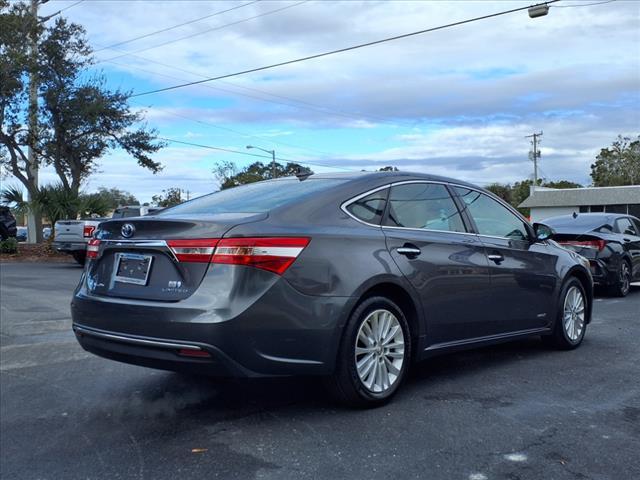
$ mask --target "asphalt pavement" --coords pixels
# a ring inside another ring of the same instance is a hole
[[[325,394],[318,378],[287,378],[244,381],[221,381],[135,367],[92,356],[78,346],[70,329],[69,304],[72,291],[82,270],[71,263],[50,264],[0,264],[0,477],[4,479],[319,479],[458,479],[462,480],[589,479],[633,480],[640,476],[640,286],[624,299],[597,297],[593,319],[581,348],[565,353],[547,349],[537,339],[442,356],[414,366],[408,381],[391,404],[374,410],[350,410],[334,404]]]

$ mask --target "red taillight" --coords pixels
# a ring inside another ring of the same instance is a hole
[[[218,239],[186,239],[182,240],[168,240],[167,244],[179,262],[185,262],[208,263],[210,260],[215,248],[219,241]]]
[[[590,240],[584,241],[570,240],[558,241],[562,245],[569,245],[577,247],[586,248],[597,249],[595,250],[601,251],[605,248],[606,244],[606,240]]]
[[[96,227],[87,225],[88,226],[84,226],[83,231],[83,236],[86,238],[88,238],[92,236],[94,231]]]
[[[200,358],[210,358],[211,356],[208,352],[203,350],[185,349],[179,349],[178,352],[179,355],[184,356]]]
[[[211,263],[242,265],[255,267],[282,275],[293,263],[309,242],[309,238],[274,237],[270,238],[229,238],[220,240],[216,248]]]
[[[86,258],[90,259],[94,259],[98,257],[100,241],[101,240],[93,238],[88,242],[86,254]]]

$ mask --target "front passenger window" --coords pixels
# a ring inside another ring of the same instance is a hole
[[[528,240],[528,231],[522,221],[507,208],[487,195],[476,191],[461,187],[454,187],[454,189],[463,201],[469,214],[475,222],[479,234],[489,236],[506,238],[516,240]]]
[[[620,233],[628,235],[637,235],[636,229],[629,218],[622,218],[617,220],[617,228]]]

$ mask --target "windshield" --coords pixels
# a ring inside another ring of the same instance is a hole
[[[339,179],[309,179],[302,181],[295,178],[274,181],[260,182],[244,185],[223,190],[210,194],[159,212],[157,216],[185,215],[194,214],[241,213],[262,213],[292,202],[296,202],[309,195],[338,185],[346,181]]]
[[[553,227],[572,227],[588,229],[592,229],[600,227],[608,223],[609,221],[609,217],[604,215],[578,215],[574,218],[573,216],[563,216],[550,218],[543,221],[543,223]]]

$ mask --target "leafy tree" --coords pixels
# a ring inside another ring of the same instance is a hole
[[[261,162],[256,162],[240,170],[231,162],[218,162],[212,171],[220,183],[220,188],[225,189],[245,184],[252,183],[273,178],[271,163],[265,164]],[[290,162],[283,166],[277,162],[276,167],[276,173],[277,177],[282,177],[295,175],[306,169],[297,163]]]
[[[98,187],[98,195],[108,204],[110,209],[112,210],[120,206],[131,205],[139,205],[140,203],[134,195],[126,191],[115,188]]]
[[[543,185],[545,187],[559,189],[582,188],[583,188],[583,185],[573,182],[565,180],[561,180],[559,181],[552,181],[544,182]]]
[[[507,202],[511,202],[511,186],[508,184],[501,184],[496,182],[487,186],[486,189],[490,191]]]
[[[620,136],[612,143],[611,147],[601,149],[600,153],[597,155],[595,163],[591,165],[591,176],[594,186],[615,186],[640,184],[640,134],[634,141],[629,137],[624,137]]]
[[[528,216],[531,210],[527,208],[517,208],[521,203],[529,197],[530,193],[530,188],[533,184],[533,180],[527,179],[514,183],[513,185],[507,184],[494,183],[487,186],[486,189],[492,192],[519,210],[523,215]],[[580,184],[566,180],[554,181],[544,181],[540,178],[537,185],[549,188],[579,188],[583,186]]]
[[[151,156],[162,147],[163,143],[156,141],[156,131],[138,125],[143,119],[142,113],[131,110],[128,104],[129,92],[107,89],[103,75],[89,75],[88,70],[92,63],[91,49],[86,40],[84,28],[58,17],[50,28],[34,19],[26,5],[21,3],[8,4],[7,0],[0,0],[0,161],[23,185],[33,199],[38,195],[38,187],[31,173],[32,163],[27,154],[27,148],[31,146],[36,153],[35,165],[50,165],[54,167],[62,186],[71,196],[78,195],[83,181],[96,170],[98,160],[112,149],[119,148],[131,155],[139,165],[156,173],[162,168]],[[38,87],[37,130],[29,131],[28,88],[30,78],[37,80]],[[37,55],[30,56],[28,37],[37,41]]]
[[[169,207],[177,205],[183,203],[182,192],[181,188],[170,188],[166,190],[162,190],[162,194],[152,196],[152,203],[159,207]]]

